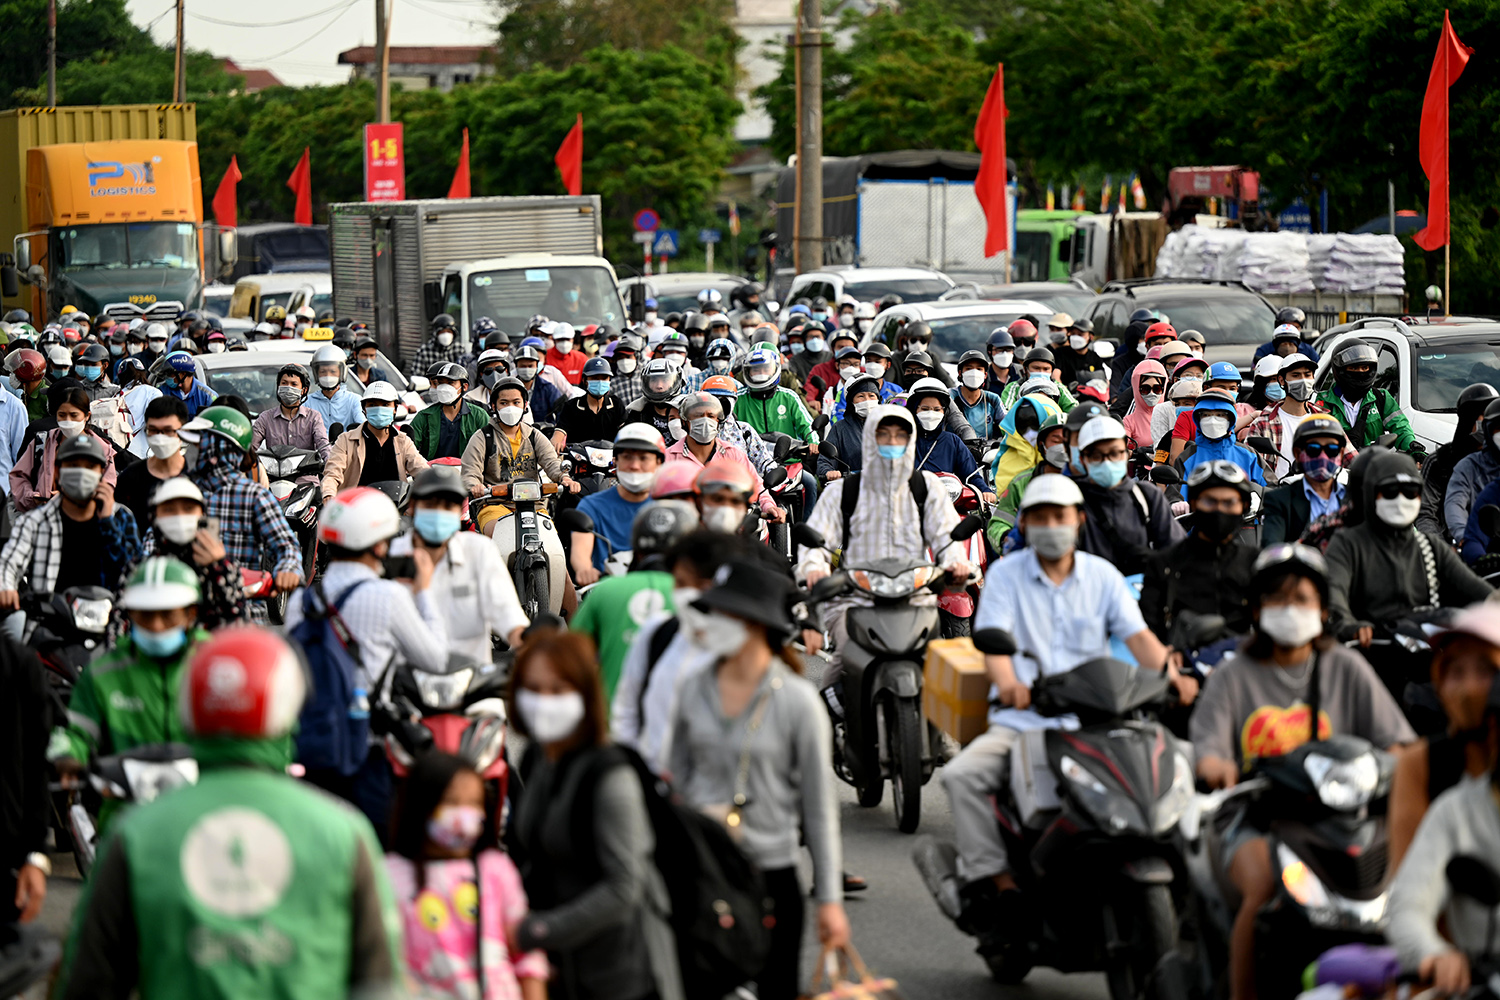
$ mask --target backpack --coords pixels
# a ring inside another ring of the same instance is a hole
[[[649,682],[659,660],[680,630],[681,623],[679,617],[674,616],[656,627],[648,641],[646,671],[643,677],[637,699],[637,719],[641,721],[644,717],[644,702]]]
[[[595,754],[579,784],[575,802],[586,805],[573,811],[570,832],[575,848],[593,844],[593,790],[601,774],[620,763],[632,768],[641,784],[648,816],[655,836],[653,860],[665,883],[671,904],[671,921],[685,997],[722,997],[762,972],[770,950],[774,911],[760,871],[733,840],[719,821],[671,800],[670,791],[633,749],[611,744]]]
[[[850,521],[858,503],[861,477],[856,473],[851,473],[845,480],[846,484],[841,491],[842,538],[840,548],[848,547]],[[914,470],[908,482],[909,489],[917,508],[919,531],[923,522],[928,491],[928,484],[922,471]]]
[[[301,711],[296,742],[296,760],[309,769],[333,769],[346,776],[356,773],[368,756],[369,708],[360,704],[365,693],[355,687],[361,661],[357,643],[338,611],[353,592],[369,580],[350,585],[333,603],[328,602],[320,578],[303,593],[303,619],[288,635],[301,647],[306,659],[311,683],[308,698]]]

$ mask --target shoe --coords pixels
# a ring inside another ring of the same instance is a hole
[[[845,894],[865,891],[869,886],[868,881],[862,877],[845,872],[843,874],[843,890]]]

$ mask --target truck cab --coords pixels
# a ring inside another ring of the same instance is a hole
[[[614,269],[605,257],[528,253],[450,264],[442,274],[433,313],[446,312],[458,320],[462,340],[467,344],[474,320],[482,316],[492,319],[501,330],[509,333],[524,330],[531,317],[540,313],[554,321],[571,323],[578,331],[591,324],[607,324],[619,330],[627,316]]]

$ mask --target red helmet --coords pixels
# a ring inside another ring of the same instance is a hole
[[[701,467],[695,462],[682,459],[665,462],[659,470],[650,493],[651,498],[657,500],[692,496],[695,492],[695,481]]]
[[[1175,329],[1170,323],[1162,322],[1156,322],[1147,327],[1143,334],[1143,339],[1148,340],[1164,336],[1175,339],[1177,335]]]
[[[286,640],[268,629],[253,625],[234,625],[222,629],[197,649],[179,688],[179,710],[187,733],[199,736],[226,736],[250,739],[274,739],[289,733],[296,721],[306,694],[306,679],[298,657]]]
[[[699,470],[695,480],[695,488],[697,492],[702,493],[720,489],[730,489],[748,498],[754,490],[754,483],[748,471],[738,463],[722,459],[715,459]]]
[[[1034,323],[1025,319],[1017,319],[1010,324],[1008,331],[1012,336],[1033,337],[1037,336],[1037,329]]]
[[[13,352],[6,357],[6,366],[16,377],[18,381],[25,382],[35,381],[44,377],[46,372],[46,363],[41,353],[35,349],[25,348]]]

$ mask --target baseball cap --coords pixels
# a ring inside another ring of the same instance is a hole
[[[1080,451],[1088,449],[1092,444],[1102,440],[1123,439],[1127,437],[1127,433],[1122,423],[1113,417],[1103,416],[1089,420],[1080,431],[1079,446]]]
[[[1069,476],[1054,474],[1034,476],[1024,492],[1018,510],[1024,511],[1032,507],[1043,505],[1074,506],[1083,506],[1084,498],[1077,484]]]

